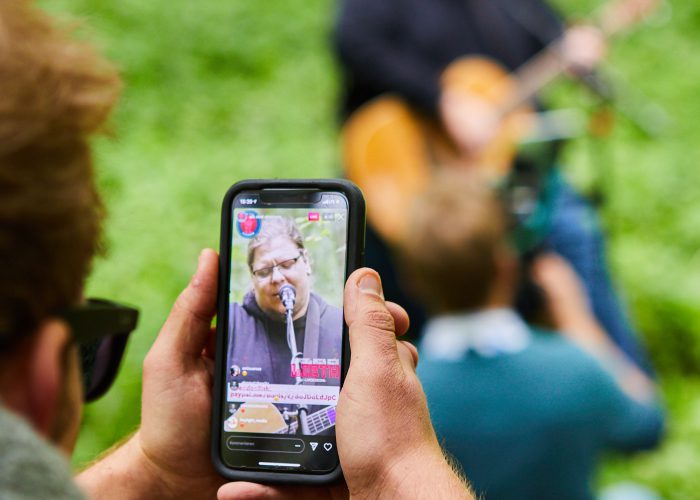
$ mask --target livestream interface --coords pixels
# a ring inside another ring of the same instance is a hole
[[[223,420],[222,453],[225,463],[231,467],[311,473],[327,472],[337,465],[335,434],[335,410],[340,390],[343,328],[342,302],[346,265],[348,213],[348,201],[341,193],[320,193],[311,204],[262,203],[258,193],[242,193],[234,199],[233,212],[225,400]]]

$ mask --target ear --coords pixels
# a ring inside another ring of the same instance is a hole
[[[63,322],[57,319],[49,319],[42,323],[36,335],[34,344],[31,350],[26,376],[27,401],[26,416],[41,435],[49,436],[58,413],[58,405],[63,384],[65,383],[64,362],[65,353],[70,341],[69,327]]]

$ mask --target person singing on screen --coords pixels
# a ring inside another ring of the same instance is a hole
[[[326,359],[326,364],[304,374],[304,383],[312,382],[327,385],[340,385],[339,365],[342,347],[342,309],[327,303],[322,297],[311,291],[312,270],[303,238],[293,219],[289,217],[268,217],[260,220],[262,225],[259,233],[249,242],[247,258],[252,288],[243,298],[241,303],[232,303],[230,307],[228,371],[229,381],[256,381],[274,384],[297,384],[297,379],[291,368],[291,353],[287,338],[286,309],[280,297],[282,286],[291,285],[296,293],[292,313],[296,344],[300,355],[305,359]]]

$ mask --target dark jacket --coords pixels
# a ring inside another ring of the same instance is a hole
[[[449,64],[460,57],[470,55],[486,55],[511,70],[516,69],[562,33],[562,25],[556,14],[541,0],[343,0],[336,30],[336,46],[344,71],[346,93],[342,111],[345,117],[369,99],[384,93],[395,93],[430,114],[435,114],[440,91],[439,86],[440,75]]]
[[[243,304],[232,303],[229,312],[227,380],[231,380],[230,366],[236,365],[241,368],[250,366],[259,367],[260,371],[247,373],[246,381],[263,381],[277,383],[271,379],[272,365],[269,345],[267,324],[270,320],[257,305],[253,292],[248,292],[243,299]],[[340,360],[342,351],[342,335],[343,317],[341,308],[330,305],[318,295],[311,293],[307,310],[303,343],[303,348],[299,346],[304,358],[320,358]],[[339,385],[339,380],[329,381],[329,385]]]

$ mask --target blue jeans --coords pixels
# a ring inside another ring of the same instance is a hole
[[[583,281],[593,312],[610,337],[634,362],[648,373],[652,371],[648,358],[630,322],[626,311],[621,302],[611,281],[607,265],[604,240],[599,221],[592,207],[562,177],[559,173],[555,172],[552,179],[551,190],[551,215],[549,233],[545,242],[545,248],[552,250],[566,259],[572,266]]]

